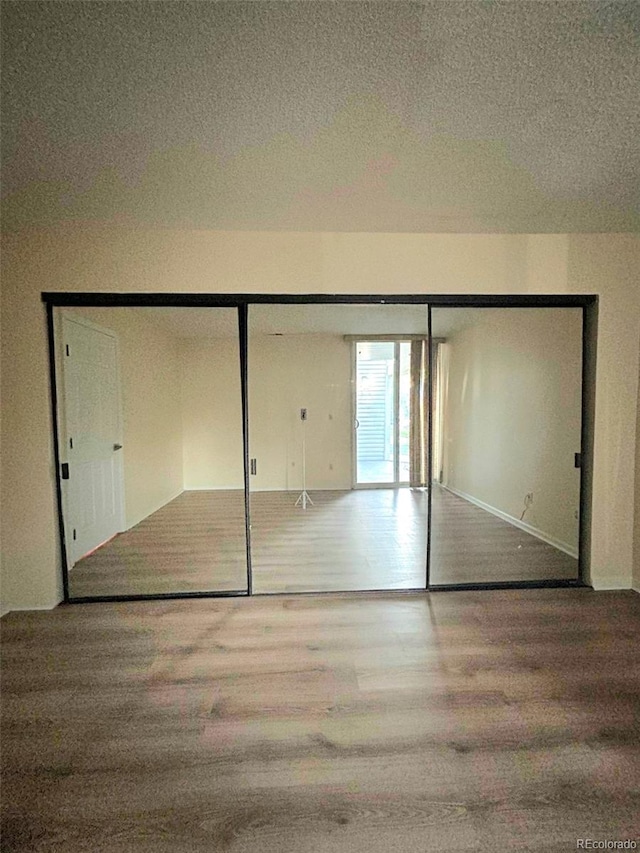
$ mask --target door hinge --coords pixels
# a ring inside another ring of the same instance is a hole
[[[69,344],[65,345],[65,350],[66,356],[68,356],[70,355]]]
[[[73,530],[73,540],[75,541],[77,538],[77,532],[75,528]]]
[[[574,456],[574,467],[580,469],[582,466],[582,454],[580,453],[575,453]]]
[[[73,439],[71,436],[69,439],[69,443],[70,449],[73,449]]]
[[[61,466],[61,479],[66,480],[70,479],[69,478],[69,464],[67,463],[62,463]]]
[[[252,475],[256,475],[257,473],[257,458],[251,458],[250,463],[250,474]]]

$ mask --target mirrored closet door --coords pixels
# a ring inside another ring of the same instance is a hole
[[[263,593],[426,588],[427,483],[426,479],[427,313],[426,305],[360,304],[251,305],[249,309],[248,386],[252,574],[254,592]]]
[[[54,310],[58,428],[69,597],[73,599],[206,593],[239,594],[247,591],[243,449],[238,322],[236,308],[74,307]]]
[[[250,302],[242,304],[233,297],[221,307],[81,306],[51,308],[61,519],[66,555],[66,593],[69,600],[196,595],[221,595],[420,589],[501,584],[578,583],[582,446],[583,307],[487,307],[407,302]]]
[[[433,444],[430,584],[447,584],[577,580],[580,494],[582,359],[582,308],[502,308],[434,307],[432,311],[433,355]]]

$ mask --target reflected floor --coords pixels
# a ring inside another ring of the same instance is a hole
[[[285,492],[256,493],[252,497],[252,559],[254,592],[281,592],[424,588],[426,580],[426,537],[427,491],[403,488],[347,491],[321,491],[312,493],[313,506],[304,511],[295,507],[296,496]]]
[[[432,506],[432,552],[430,578],[431,584],[450,584],[521,581],[578,579],[578,560],[573,557],[439,486],[434,486]]]
[[[71,597],[247,590],[244,506],[244,493],[240,490],[223,491],[189,491],[182,494],[129,530],[119,535],[77,563],[69,574],[69,588]]]
[[[427,491],[404,488],[310,492],[315,505],[305,511],[295,505],[297,492],[258,492],[251,495],[253,584],[256,593],[380,589],[393,590],[425,587]],[[69,574],[71,597],[238,590],[246,589],[243,491],[187,491],[136,526],[79,561]],[[577,578],[577,561],[557,549],[437,486],[433,492],[432,583],[458,583]]]
[[[357,478],[359,484],[390,483],[394,483],[394,465],[393,461],[387,460],[365,460],[359,459],[357,466]],[[410,478],[409,464],[401,461],[399,467],[399,480],[404,483],[408,483]]]

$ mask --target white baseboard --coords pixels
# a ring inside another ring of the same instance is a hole
[[[173,495],[147,511],[136,520],[131,523],[127,523],[125,530],[130,530],[142,521],[165,506],[169,503],[177,498],[185,490],[181,488]]]
[[[242,491],[244,486],[224,486],[208,487],[204,486],[202,487],[185,487],[184,491]],[[250,487],[250,493],[263,492],[268,492],[301,493],[301,486],[288,488]],[[318,487],[307,484],[307,491],[311,492],[334,491],[352,491],[352,485],[334,486],[328,486]]]
[[[235,485],[223,486],[218,485],[214,486],[185,486],[183,491],[187,492],[208,491],[241,491],[244,489],[244,485]]]
[[[600,581],[597,579],[591,579],[591,587],[596,591],[603,591],[626,590],[632,589],[628,578],[619,578],[613,577]]]
[[[2,609],[0,613],[0,617],[12,612],[48,611],[55,609],[63,601],[62,597],[58,602],[48,605],[18,606],[12,606],[6,609]]]
[[[295,495],[299,495],[302,490],[302,486],[297,487],[283,488],[268,488],[270,487],[255,488],[251,489],[251,493],[266,493],[275,492]],[[351,486],[328,486],[318,487],[310,485],[307,485],[306,489],[308,493],[322,492],[326,491],[331,492],[337,491],[342,492],[351,491]]]
[[[440,486],[455,495],[471,503],[496,516],[531,535],[545,542],[575,559],[578,559],[578,550],[570,545],[547,534],[537,528],[498,509],[468,494],[449,486]]]

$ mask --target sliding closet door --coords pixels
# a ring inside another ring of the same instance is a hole
[[[426,373],[416,370],[417,386],[411,403],[409,352],[426,352],[427,314],[426,305],[308,305],[258,305],[249,307],[248,384],[249,388],[250,488],[253,591],[257,593],[425,588],[427,485],[415,464],[413,488],[410,479],[409,450],[412,412],[417,423],[424,409]],[[417,457],[425,449],[417,428],[413,439]]]
[[[432,436],[433,466],[430,581],[431,585],[525,581],[577,580],[580,485],[581,399],[582,379],[582,308],[445,308],[432,309],[432,331],[434,338]]]
[[[59,436],[69,595],[72,599],[119,596],[247,592],[241,392],[237,310],[233,308],[77,308],[55,311]]]

